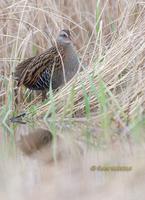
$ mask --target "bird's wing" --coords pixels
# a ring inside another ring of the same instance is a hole
[[[55,70],[55,71],[61,67],[62,65],[62,59],[64,55],[63,53],[63,49],[62,48],[58,49],[54,47],[53,47],[48,50],[39,55],[40,56],[33,57],[33,59],[29,60],[29,63],[28,60],[27,60],[19,64],[20,69],[22,64],[24,67],[24,63],[28,63],[28,64],[25,68],[21,74],[18,82],[18,86],[23,85],[21,84],[28,85],[34,85],[37,81],[40,76],[44,71],[46,68],[49,69],[50,73],[50,75],[53,68],[54,66]]]
[[[14,79],[19,81],[20,77],[23,72],[34,58],[35,57],[30,57],[32,58],[29,58],[23,61],[16,66],[14,74]]]

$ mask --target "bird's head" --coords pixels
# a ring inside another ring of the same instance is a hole
[[[69,30],[65,29],[64,29],[60,31],[56,41],[58,42],[56,43],[66,46],[72,43],[70,32]]]

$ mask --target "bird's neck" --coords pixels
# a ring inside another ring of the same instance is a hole
[[[75,56],[73,55],[77,56],[73,46],[72,44],[68,44],[70,45],[63,46],[65,56],[67,57],[71,56]]]
[[[65,71],[66,81],[68,81],[75,75],[78,70],[79,63],[78,58],[78,57],[73,46],[74,45],[71,45],[67,46],[64,50],[64,56],[65,54],[64,58],[63,63],[64,61],[64,67]]]

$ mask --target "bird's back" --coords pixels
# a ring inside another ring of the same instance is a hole
[[[53,73],[59,73],[62,67],[62,62],[64,54],[63,53],[63,49],[62,47],[56,48],[57,47],[53,47],[48,50],[37,56],[33,57],[30,58],[22,62],[17,66],[15,70],[15,76],[17,81],[18,79],[18,86],[24,85],[28,88],[34,90],[41,90],[48,89],[50,85],[51,78],[53,77]]]
[[[51,83],[52,85],[52,89],[56,89],[60,86],[66,82],[68,82],[76,73],[78,69],[79,63],[77,55],[74,49],[72,40],[71,39],[70,31],[65,29],[61,31],[60,32],[56,40],[56,46],[51,47],[51,48],[39,55],[28,59],[19,64],[16,68],[15,74],[16,78],[18,81],[18,86],[24,85],[28,88],[34,90],[42,90],[49,89]]]

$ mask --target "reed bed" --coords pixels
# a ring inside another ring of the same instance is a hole
[[[0,199],[43,199],[59,199],[90,199],[99,198],[122,199],[126,197],[130,199],[143,198],[144,194],[144,155],[145,103],[145,2],[141,0],[64,0],[1,0],[0,9],[0,116],[1,123],[0,134],[1,141],[0,150],[1,154],[0,169],[1,180]],[[19,105],[15,105],[14,89],[17,85],[13,79],[13,73],[17,64],[24,59],[38,54],[51,46],[55,40],[57,34],[61,28],[70,29],[76,49],[80,58],[80,70],[73,79],[57,91],[48,90],[48,100],[41,102],[40,94],[30,91],[21,86],[19,93]],[[98,166],[126,166],[132,169],[127,172],[110,172],[96,171]],[[29,123],[19,125],[11,124],[9,118],[23,113],[24,117],[21,121]],[[48,135],[43,134],[50,131],[52,138],[51,145],[48,141]],[[27,155],[23,156],[22,151]],[[133,188],[135,193],[131,193]]]

